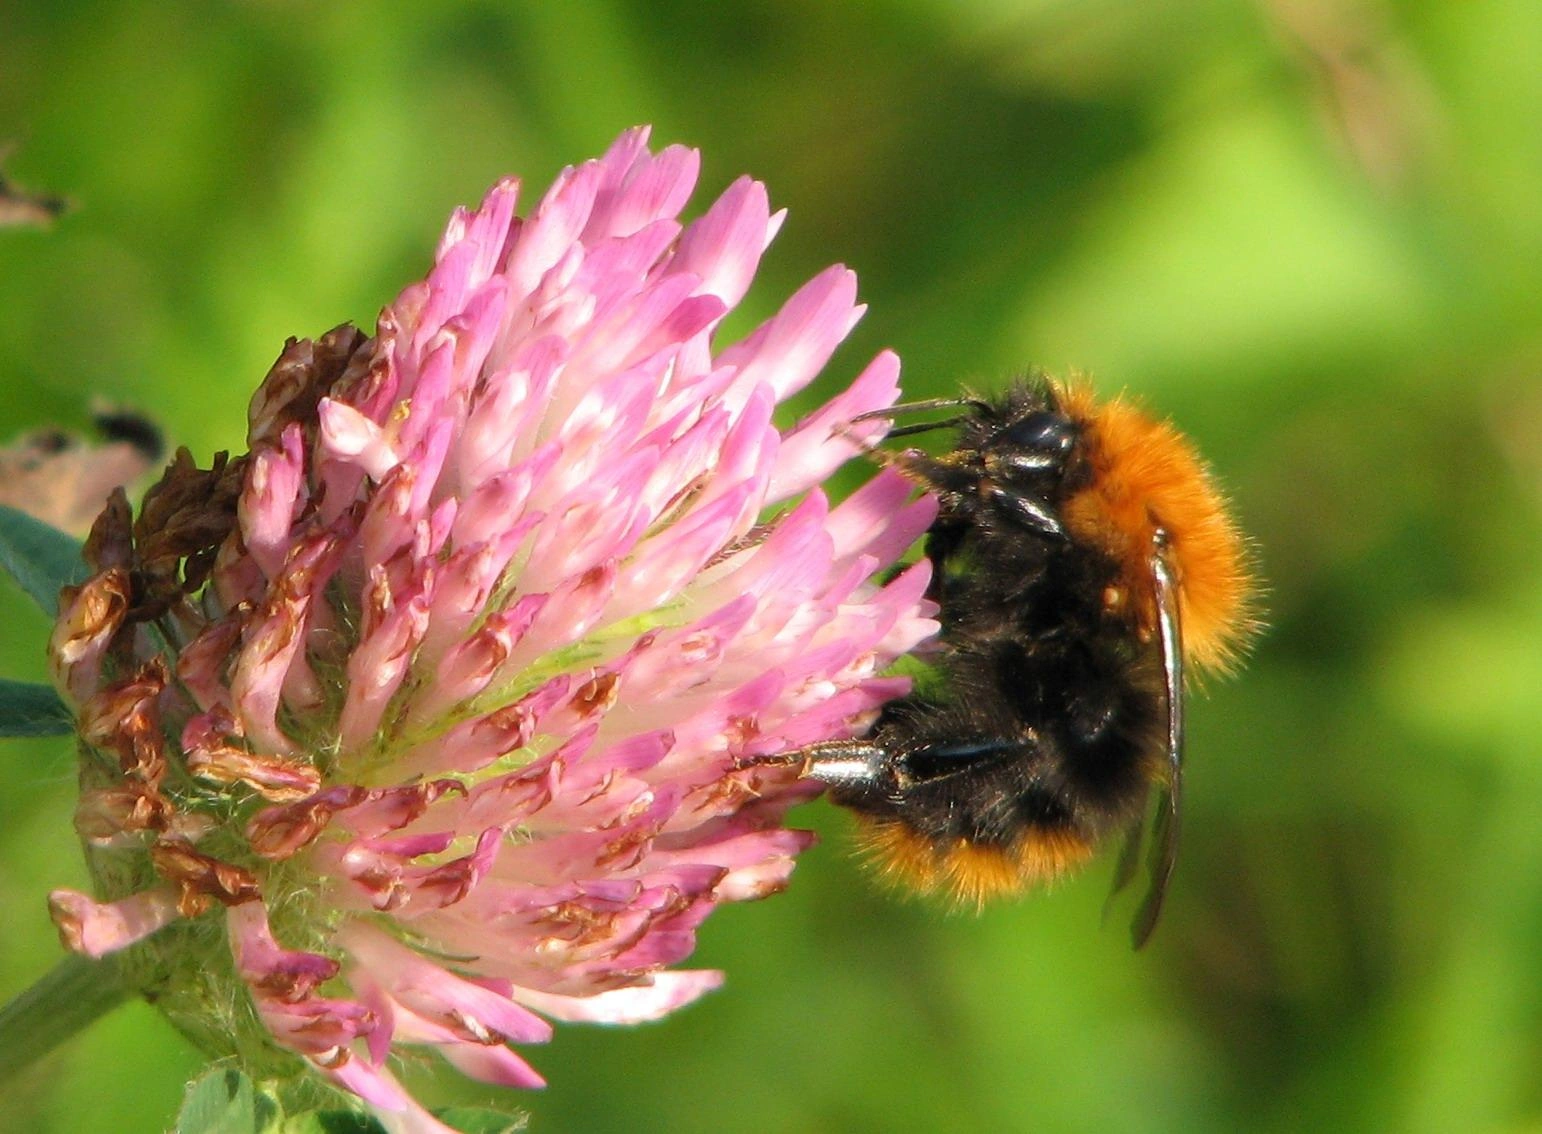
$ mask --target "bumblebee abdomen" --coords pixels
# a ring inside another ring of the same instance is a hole
[[[921,834],[900,820],[867,818],[861,820],[861,849],[886,882],[908,891],[943,897],[957,905],[978,907],[993,898],[1020,892],[1032,884],[1046,884],[1082,865],[1094,853],[1094,846],[1073,828],[1023,828],[1008,845],[981,844],[960,838],[942,842]]]
[[[1075,636],[1036,643],[1013,639],[967,644],[949,658],[949,702],[940,704],[913,697],[896,703],[883,716],[871,739],[889,755],[883,790],[835,789],[831,798],[868,818],[863,837],[871,857],[896,881],[968,902],[1047,881],[1080,862],[1111,831],[1136,819],[1162,761],[1160,692],[1144,663],[1124,657],[1113,641],[1100,643]]]

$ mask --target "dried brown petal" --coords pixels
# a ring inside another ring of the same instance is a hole
[[[186,917],[196,916],[215,902],[228,906],[259,900],[261,893],[258,881],[249,871],[197,851],[182,839],[163,838],[149,850],[152,863],[160,876],[180,887],[179,910]]]
[[[582,684],[574,693],[570,701],[570,707],[583,719],[607,712],[616,703],[620,679],[616,673],[608,672],[599,674]]]
[[[281,803],[303,799],[311,795],[320,787],[321,779],[319,771],[313,767],[274,756],[264,757],[230,745],[188,752],[186,761],[189,772],[199,778],[222,784],[243,783],[268,800]]]
[[[60,591],[59,614],[49,643],[49,656],[55,683],[75,699],[84,699],[96,687],[106,656],[128,613],[131,587],[128,573],[120,566],[101,571],[78,586],[66,586]]]
[[[107,845],[115,842],[124,836],[146,831],[161,831],[168,828],[174,809],[153,785],[126,783],[117,786],[83,793],[77,805],[74,824],[81,838],[94,844]]]
[[[210,470],[199,469],[187,449],[179,449],[159,482],[148,491],[133,529],[136,554],[134,620],[153,620],[185,595],[195,592],[205,581],[219,549],[235,528],[238,502],[248,460],[245,456],[233,460],[225,453],[215,454]]]
[[[315,839],[326,827],[336,811],[357,805],[369,794],[365,788],[354,786],[333,788],[298,803],[265,809],[252,819],[245,830],[253,852],[264,858],[277,861],[290,857]]]
[[[358,328],[346,323],[334,328],[316,341],[290,338],[252,399],[248,413],[248,443],[252,451],[264,446],[276,446],[283,429],[292,422],[299,422],[309,431],[314,429],[317,404],[343,375],[351,359],[371,342]]]

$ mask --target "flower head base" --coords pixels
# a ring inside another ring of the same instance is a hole
[[[810,789],[745,758],[854,734],[906,683],[881,670],[931,633],[924,564],[880,584],[874,576],[927,528],[933,508],[887,471],[833,509],[815,486],[885,428],[851,419],[896,399],[898,360],[881,353],[846,392],[784,435],[771,424],[775,404],[811,381],[860,315],[850,271],[826,270],[745,340],[714,352],[715,328],[742,296],[779,222],[760,184],[741,179],[691,225],[676,220],[694,185],[698,155],[675,146],[653,155],[633,130],[599,160],[566,171],[526,220],[515,217],[516,182],[496,185],[479,210],[452,217],[430,274],[383,312],[373,339],[348,328],[287,347],[251,403],[248,455],[200,471],[181,453],[135,519],[120,498],[96,524],[87,552],[96,574],[65,596],[51,649],[57,682],[78,708],[84,755],[79,819],[102,899],[56,892],[54,914],[70,946],[95,956],[131,945],[155,980],[197,990],[165,999],[176,1022],[212,1049],[263,1057],[277,1074],[299,1057],[405,1129],[436,1129],[385,1068],[394,1044],[429,1044],[469,1076],[524,1087],[541,1080],[508,1045],[545,1040],[551,1019],[626,1022],[661,1016],[718,984],[718,973],[671,969],[693,951],[695,927],[719,904],[779,890],[810,835],[781,826],[783,812]],[[198,1021],[218,981],[241,982],[250,1006],[222,1032]],[[197,979],[168,953],[200,944]]]

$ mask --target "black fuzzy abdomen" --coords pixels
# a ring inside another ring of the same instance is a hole
[[[1016,539],[998,542],[976,530],[964,546],[967,564],[952,556],[939,562],[945,701],[914,694],[890,704],[872,736],[892,756],[891,781],[883,792],[836,793],[835,801],[876,817],[896,820],[929,840],[1008,848],[1029,832],[1070,831],[1091,843],[1137,818],[1160,763],[1164,716],[1159,668],[1152,650],[1143,647],[1130,626],[1104,612],[1104,595],[1116,572],[1110,560],[1094,549],[1063,542]]]

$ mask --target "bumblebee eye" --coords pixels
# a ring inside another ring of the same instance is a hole
[[[1011,424],[997,436],[996,445],[1001,450],[1000,461],[1014,470],[1035,472],[1063,469],[1077,442],[1079,431],[1075,423],[1062,414],[1046,411],[1038,411],[1024,416]]]

